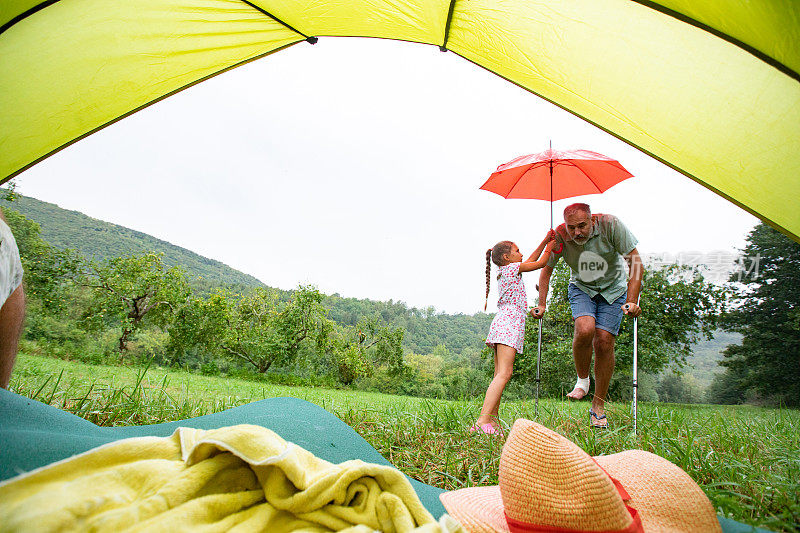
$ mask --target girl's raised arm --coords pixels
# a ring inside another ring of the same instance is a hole
[[[546,265],[550,257],[552,248],[555,243],[555,231],[550,229],[540,244],[528,258],[520,264],[520,272],[527,272],[540,269]]]

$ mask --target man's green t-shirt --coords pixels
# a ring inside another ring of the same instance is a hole
[[[600,214],[592,214],[593,228],[588,240],[582,245],[575,243],[567,234],[565,224],[560,224],[556,230],[556,243],[563,243],[563,248],[560,254],[553,253],[547,264],[553,268],[562,257],[573,272],[569,281],[591,297],[601,294],[607,302],[611,303],[625,293],[627,288],[627,274],[623,257],[635,248],[638,240],[618,218],[612,215]]]

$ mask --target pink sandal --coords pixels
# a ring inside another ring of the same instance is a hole
[[[502,430],[494,426],[490,423],[487,423],[480,426],[474,425],[469,428],[470,432],[476,432],[480,431],[488,435],[502,434]]]

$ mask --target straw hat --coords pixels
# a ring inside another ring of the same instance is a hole
[[[666,460],[649,452],[634,450],[593,458],[561,435],[532,421],[519,419],[514,424],[502,452],[499,471],[499,486],[470,488],[444,493],[440,498],[448,512],[470,532],[548,532],[552,533],[585,532],[634,532],[721,531],[714,509],[702,490],[683,470]]]

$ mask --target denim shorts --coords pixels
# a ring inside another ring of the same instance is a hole
[[[601,294],[591,297],[580,289],[575,284],[570,283],[568,287],[568,295],[572,312],[573,319],[583,316],[592,316],[595,320],[595,328],[601,329],[607,331],[616,336],[619,332],[623,314],[621,307],[626,302],[626,293],[624,293],[611,304],[607,303]]]

